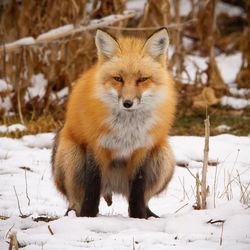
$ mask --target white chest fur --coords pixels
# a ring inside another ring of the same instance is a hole
[[[111,149],[116,151],[116,157],[125,158],[129,156],[135,150],[143,147],[147,147],[148,145],[152,144],[152,139],[148,132],[155,122],[155,120],[152,115],[151,111],[144,110],[140,109],[132,111],[128,111],[116,109],[113,112],[111,117],[106,121],[111,130],[108,134],[102,135],[99,141],[100,145],[105,148]]]

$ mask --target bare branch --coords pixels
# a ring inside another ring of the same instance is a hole
[[[187,203],[185,204],[178,209],[174,212],[175,214],[188,205],[190,203]]]
[[[25,169],[25,180],[26,192],[26,196],[28,200],[28,206],[30,206],[30,199],[28,195],[28,191],[27,180],[27,174]]]
[[[206,180],[207,176],[208,158],[209,147],[209,143],[210,127],[209,117],[208,115],[205,121],[204,120],[205,124],[205,141],[204,152],[204,156],[202,172],[202,178],[201,189],[202,207],[200,208],[205,209],[206,207],[206,203],[207,191],[207,187]]]
[[[13,186],[15,194],[17,200],[19,212],[21,217],[24,217],[24,215],[21,210],[20,205],[19,199],[16,191],[15,186]]]
[[[51,235],[55,235],[54,234],[50,226],[51,225],[48,225],[48,229]]]

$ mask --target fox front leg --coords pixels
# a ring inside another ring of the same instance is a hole
[[[147,218],[147,211],[144,197],[146,185],[145,171],[143,167],[143,165],[131,181],[130,186],[129,205],[129,216],[135,218]]]
[[[84,197],[80,213],[80,216],[87,217],[96,217],[99,211],[100,196],[101,190],[101,178],[100,169],[98,164],[92,153],[88,152],[86,153],[85,172],[84,187],[85,191],[84,193]]]

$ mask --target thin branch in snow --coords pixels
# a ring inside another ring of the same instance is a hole
[[[25,169],[25,182],[26,192],[26,196],[28,200],[28,206],[30,206],[30,199],[28,193],[27,179],[27,174]]]
[[[209,117],[208,115],[205,121],[204,120],[205,126],[205,141],[204,152],[204,156],[202,172],[201,192],[201,197],[202,201],[201,208],[204,209],[206,208],[207,189],[207,185],[206,181],[207,177],[208,157],[209,148],[209,144],[210,126]]]
[[[213,196],[214,200],[214,209],[216,206],[216,197],[215,199],[216,195],[216,186],[217,182],[216,184],[217,178],[217,173],[218,165],[216,165],[215,175],[214,180],[214,198]]]
[[[15,186],[13,186],[15,194],[17,200],[19,212],[21,217],[24,217],[24,215],[21,210],[20,205],[19,199],[16,191]]]
[[[224,220],[217,220],[209,219],[211,220],[207,221],[207,224],[212,224],[223,223],[226,221]]]
[[[186,196],[189,200],[189,197],[187,193],[185,187],[184,178],[183,176],[183,180],[182,182],[179,176],[178,178],[182,186],[183,190],[183,199],[184,201]]]
[[[10,235],[9,239],[10,237],[9,250],[12,250],[14,246],[15,250],[17,250],[19,249],[17,238],[16,235],[16,232],[14,232]]]
[[[199,174],[197,171],[196,178],[196,205],[193,207],[198,210],[201,209],[201,203],[200,188],[200,183]]]
[[[12,229],[15,225],[14,223],[9,229],[6,234],[5,237],[6,239],[8,235]]]
[[[196,180],[196,177],[187,166],[186,168],[193,178]],[[200,180],[199,179],[199,181],[200,181]],[[200,184],[201,186],[201,183]]]
[[[174,212],[176,214],[177,213],[182,209],[188,205],[190,203],[187,203],[185,204],[178,209]]]
[[[221,233],[220,240],[220,247],[222,245],[223,239],[224,223],[223,221],[222,223]]]
[[[54,234],[50,226],[51,225],[48,225],[48,229],[51,235],[55,235]]]

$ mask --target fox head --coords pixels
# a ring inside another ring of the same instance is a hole
[[[148,38],[146,40],[133,37],[121,37],[117,39],[113,37],[108,33],[101,30],[97,30],[95,41],[97,47],[98,57],[97,84],[98,82],[98,96],[109,106],[118,108],[122,110],[129,111],[145,108],[152,108],[165,99],[168,93],[168,85],[172,84],[171,79],[166,68],[166,55],[169,42],[169,37],[166,29],[162,28],[154,33]]]

